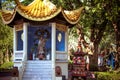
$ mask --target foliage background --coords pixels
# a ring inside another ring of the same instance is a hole
[[[12,28],[7,26],[8,25],[4,25],[2,22],[1,17],[0,15],[0,65],[6,62],[8,62],[12,60],[12,56],[13,42],[13,35]],[[1,16],[1,11],[0,14]]]

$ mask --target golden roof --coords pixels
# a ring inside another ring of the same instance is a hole
[[[3,23],[8,24],[12,21],[16,13],[15,11],[2,10],[1,13],[2,13],[2,17]]]
[[[16,12],[17,12],[23,17],[29,20],[38,21],[45,21],[53,18],[59,14],[61,11],[63,15],[66,20],[71,24],[75,24],[79,21],[81,12],[83,9],[83,7],[81,7],[78,9],[71,11],[64,10],[60,7],[56,8],[58,7],[52,3],[48,0],[35,0],[30,4],[26,6],[25,6],[18,1],[20,0],[15,0],[15,1],[17,5],[15,9],[13,10],[15,11],[9,12],[3,10],[2,13],[2,18],[5,24],[9,24],[11,21],[12,23],[12,21],[15,16]]]
[[[62,13],[64,17],[69,23],[74,24],[75,24],[79,21],[81,13],[83,9],[83,7],[80,8],[75,10],[70,11],[64,10],[63,9]]]

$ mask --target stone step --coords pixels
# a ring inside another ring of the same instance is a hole
[[[49,65],[50,66],[39,66],[35,65],[37,66],[26,66],[27,69],[51,69],[53,67]]]
[[[30,60],[26,62],[28,63],[26,64],[52,64],[52,61],[48,60]]]
[[[53,75],[51,73],[47,73],[45,74],[24,74],[23,78],[24,77],[51,77]]]
[[[47,72],[43,71],[44,72],[24,72],[24,75],[46,75],[49,74],[47,75],[51,74],[51,71]]]
[[[25,66],[53,66],[51,64],[43,63],[39,63],[35,64],[28,64]]]
[[[47,69],[49,68],[45,69],[42,68],[43,69],[39,68],[27,68],[26,67],[25,72],[42,72],[43,71],[48,72],[52,70],[53,69]]]
[[[38,60],[34,60],[36,61],[27,61],[25,69],[23,76],[23,79],[21,80],[52,80],[52,62],[50,61]]]
[[[31,68],[33,69],[38,68],[36,69],[40,68],[39,69],[52,68],[52,64],[51,61],[28,61],[26,65],[26,69],[30,69]]]
[[[52,78],[50,77],[26,77],[21,80],[52,80]]]

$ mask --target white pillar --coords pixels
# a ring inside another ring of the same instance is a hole
[[[14,59],[12,60],[15,60],[15,52],[17,49],[17,40],[15,27],[14,25],[13,32],[13,51],[14,57],[13,55]]]
[[[54,23],[52,23],[52,71],[53,69],[52,74],[52,80],[55,80],[56,76],[55,75],[55,64],[56,54],[55,56],[56,52],[56,24]]]
[[[67,29],[67,31],[65,33],[65,50],[67,58],[67,61],[69,57],[68,56],[68,28]],[[67,69],[66,70],[66,79],[68,79],[68,63],[66,62]],[[65,26],[67,27],[69,27],[67,26]],[[64,65],[65,65],[65,64],[64,63]]]
[[[67,31],[65,33],[65,52],[68,52],[68,28]],[[67,27],[67,26],[66,25],[66,27]]]
[[[28,28],[27,23],[23,23],[23,51],[24,53],[22,54],[26,54],[25,58],[26,57],[25,61],[26,59],[27,61],[27,28],[27,26]]]

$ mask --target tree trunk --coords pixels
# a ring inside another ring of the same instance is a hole
[[[3,64],[3,54],[4,53],[0,52],[0,65]]]
[[[9,62],[9,52],[8,48],[7,48],[5,56],[6,60],[6,62]]]
[[[98,44],[94,44],[94,48],[95,46],[93,56],[90,56],[90,70],[93,71],[97,71],[98,69],[98,54],[97,56],[98,52]]]
[[[118,53],[118,47],[120,47],[120,11],[119,14],[117,17],[116,21],[112,22],[114,29],[116,37],[116,49]],[[120,61],[117,60],[119,60],[118,57],[120,56],[116,56],[116,59],[119,63]],[[119,65],[117,64],[114,65],[117,66]],[[117,69],[118,67],[115,68]]]
[[[101,40],[103,36],[104,32],[106,28],[107,22],[109,21],[106,19],[104,20],[104,22],[100,25],[99,32],[97,34],[95,34],[95,25],[96,23],[93,24],[93,26],[91,26],[91,41],[94,42],[94,53],[93,56],[90,56],[90,70],[94,71],[94,70],[98,70],[98,47]],[[94,27],[93,27],[94,26]],[[94,33],[93,32],[94,32]],[[96,36],[96,37],[95,37]]]
[[[120,11],[119,14],[117,22],[117,29],[116,36],[117,48],[120,47]]]

